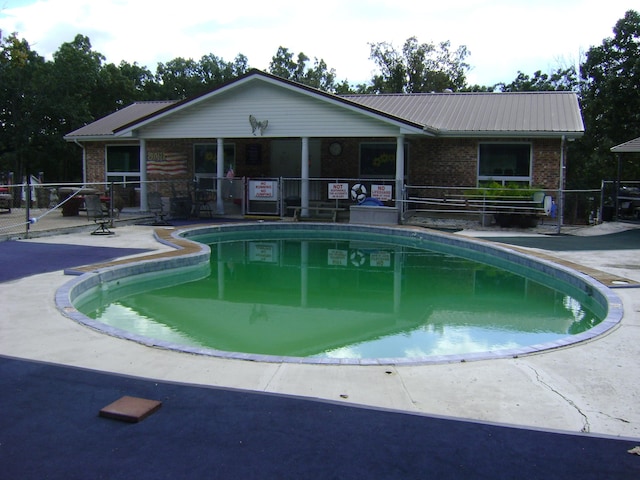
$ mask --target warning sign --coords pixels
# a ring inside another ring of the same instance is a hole
[[[349,188],[348,183],[329,183],[328,186],[328,199],[349,199]]]
[[[251,181],[249,194],[250,200],[262,200],[273,201],[277,200],[277,185],[275,181]]]
[[[377,185],[373,184],[372,187],[371,196],[383,202],[392,200],[392,185]]]

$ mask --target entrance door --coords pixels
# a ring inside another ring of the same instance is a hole
[[[302,139],[274,139],[271,143],[271,175],[274,177],[297,178],[301,177],[301,162],[300,162],[302,146],[301,147]],[[309,139],[309,158],[310,162],[309,171],[310,178],[319,178],[321,173],[320,157],[321,152],[320,148],[321,144],[320,139]]]

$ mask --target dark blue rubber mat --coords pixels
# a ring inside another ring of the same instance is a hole
[[[634,441],[546,432],[340,405],[333,403],[259,393],[167,383],[0,357],[0,478],[13,479],[276,479],[545,479],[640,479],[640,457],[626,452],[636,445]],[[98,416],[100,409],[125,395],[162,401],[162,408],[141,422],[133,424]]]
[[[150,251],[145,249],[101,247],[14,241],[0,242],[0,283],[32,275],[67,269],[73,267],[108,261],[116,258]]]

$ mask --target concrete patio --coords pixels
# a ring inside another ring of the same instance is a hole
[[[0,284],[0,302],[2,306],[0,353],[9,356],[166,381],[234,388],[315,398],[361,405],[511,425],[640,439],[640,411],[634,406],[640,395],[640,383],[637,371],[637,353],[640,342],[640,299],[637,288],[622,288],[615,290],[623,302],[624,316],[618,328],[603,337],[587,343],[549,352],[517,358],[425,366],[366,366],[282,364],[232,360],[167,351],[109,337],[75,323],[59,313],[53,301],[56,289],[71,279],[58,270]],[[599,250],[551,251],[543,247],[552,238],[533,233],[521,232],[516,235],[536,239],[540,246],[529,250],[640,281],[640,245],[637,241],[626,249],[606,250],[607,240],[617,232],[634,226],[616,225],[573,231],[571,238],[577,246],[588,235],[600,234]],[[152,226],[123,226],[115,229],[116,234],[108,237],[93,237],[84,232],[45,237],[24,241],[29,242],[73,245],[144,248],[154,253],[172,250],[154,239]],[[463,231],[458,234],[483,237],[513,235],[510,231],[483,231]]]

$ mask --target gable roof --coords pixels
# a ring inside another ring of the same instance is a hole
[[[632,152],[640,152],[640,137],[629,141],[619,145],[615,146],[610,149],[611,152],[619,153]]]
[[[430,136],[468,137],[473,136],[582,136],[584,129],[577,96],[572,92],[482,93],[379,94],[359,95],[335,95],[257,70],[252,70],[246,74],[199,96],[180,101],[138,102],[67,134],[64,138],[69,141],[115,138],[130,133],[137,128],[158,121],[222,93],[241,87],[257,79],[364,115],[409,128],[414,133],[423,133]]]

